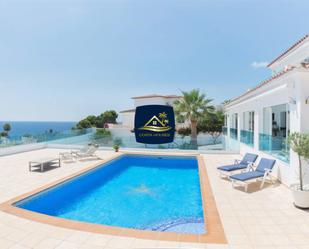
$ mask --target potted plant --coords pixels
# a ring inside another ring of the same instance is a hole
[[[117,144],[115,144],[114,143],[113,148],[115,151],[116,152],[118,152],[119,151],[119,147],[121,147]]]
[[[302,208],[309,208],[309,185],[304,185],[303,172],[303,160],[308,160],[309,158],[309,134],[303,134],[296,132],[291,134],[290,134],[287,141],[293,151],[298,155],[299,165],[299,171],[298,169],[299,177],[299,183],[291,185],[292,193],[293,193],[294,201],[295,206]]]
[[[122,145],[122,141],[121,138],[116,138],[114,139],[114,143],[113,147],[116,153],[117,151],[118,153],[121,143]]]

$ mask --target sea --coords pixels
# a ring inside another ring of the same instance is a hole
[[[11,130],[9,133],[9,137],[12,138],[17,138],[27,134],[28,135],[39,135],[51,130],[54,132],[60,132],[68,130],[72,130],[70,129],[75,126],[76,122],[67,122],[47,121],[0,121],[0,133],[3,129],[3,125],[8,122],[11,126]]]

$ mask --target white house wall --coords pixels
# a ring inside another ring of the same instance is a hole
[[[122,117],[122,126],[127,128],[132,129],[134,126],[134,122],[135,112],[124,112],[126,113],[121,113]]]
[[[276,166],[273,174],[284,183],[289,185],[297,180],[296,174],[298,167],[297,157],[291,152],[290,165],[277,159],[270,155],[258,150],[259,148],[259,134],[263,129],[263,111],[265,107],[287,104],[290,111],[290,131],[296,131],[309,132],[309,105],[304,104],[306,99],[309,95],[309,74],[296,70],[275,80],[268,85],[260,88],[252,93],[250,93],[250,97],[245,97],[233,103],[226,106],[226,114],[228,114],[230,118],[233,113],[238,113],[239,120],[238,124],[238,141],[240,138],[240,131],[243,125],[243,112],[250,111],[254,111],[254,148],[240,142],[240,153],[244,154],[248,152],[258,153],[260,157],[273,158],[277,160]],[[296,102],[294,105],[294,99]],[[309,176],[309,170],[307,175]]]
[[[297,102],[298,112],[299,112],[301,116],[298,128],[298,132],[299,131],[303,133],[309,133],[309,104],[306,104],[306,101],[309,97],[309,72],[307,72],[299,75],[298,82],[297,80],[298,92],[297,96],[298,104]],[[303,166],[305,182],[309,183],[309,165],[308,161],[303,160],[304,168]],[[298,166],[298,159],[295,153],[292,153],[293,158],[296,166]]]

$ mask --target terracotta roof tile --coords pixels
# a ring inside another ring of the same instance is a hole
[[[119,112],[121,113],[126,113],[135,112],[135,109],[129,109],[125,110]]]

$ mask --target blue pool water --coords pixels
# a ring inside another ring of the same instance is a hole
[[[18,207],[45,214],[78,221],[131,228],[161,231],[172,231],[182,233],[205,233],[204,222],[197,161],[195,157],[169,157],[124,155],[73,179],[15,204]]]

